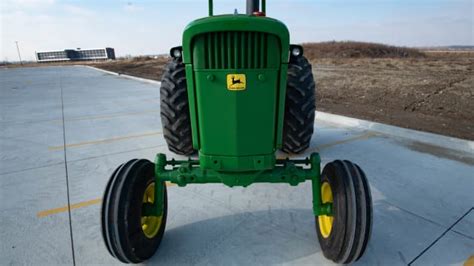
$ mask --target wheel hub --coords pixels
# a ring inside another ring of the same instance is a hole
[[[318,215],[319,225],[319,229],[321,233],[321,234],[324,238],[328,238],[331,233],[334,219],[333,216],[321,215],[319,217]],[[328,182],[324,182],[321,187],[321,193],[322,203],[333,203],[333,196],[330,184]]]
[[[156,236],[161,226],[162,220],[162,216],[141,216],[141,226],[144,233],[146,237],[151,239],[152,238]],[[153,182],[148,185],[145,191],[143,198],[143,203],[146,204],[154,204],[155,200],[155,183]]]

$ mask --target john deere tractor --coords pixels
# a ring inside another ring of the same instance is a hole
[[[300,159],[276,158],[275,152],[279,150],[293,154],[300,153],[309,147],[315,121],[315,87],[311,66],[299,45],[290,45],[290,36],[287,27],[280,21],[267,17],[265,1],[247,0],[247,13],[213,16],[213,1],[209,0],[209,16],[193,21],[185,28],[181,46],[172,48],[170,52],[172,59],[167,66],[163,76],[160,90],[163,133],[169,148],[172,152],[183,155],[197,154],[197,159],[179,160],[169,159],[163,154],[157,154],[154,163],[144,159],[133,159],[119,166],[112,175],[106,187],[101,216],[103,238],[110,254],[124,263],[140,263],[152,257],[162,241],[167,221],[167,191],[166,182],[184,186],[191,184],[221,183],[229,187],[240,186],[246,187],[254,183],[287,183],[292,186],[308,181],[312,184],[312,209],[318,238],[322,252],[329,259],[339,263],[352,263],[363,255],[370,237],[372,224],[372,205],[370,189],[366,176],[358,165],[346,160],[337,160],[326,164],[321,173],[320,169],[321,161],[318,153],[312,153],[308,158]]]

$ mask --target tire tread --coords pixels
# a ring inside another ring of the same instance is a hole
[[[315,96],[315,84],[312,72],[312,68],[307,59],[302,56],[294,59],[289,63],[288,68],[285,110],[283,129],[282,150],[288,153],[300,153],[309,147],[310,141],[314,131],[315,109],[316,111]]]
[[[362,256],[366,249],[371,234],[372,226],[372,202],[370,188],[365,174],[358,165],[346,160],[337,160],[327,164],[324,168],[322,173],[321,182],[330,182],[334,200],[333,207],[334,222],[332,231],[328,238],[323,238],[319,230],[319,222],[316,216],[316,228],[321,248],[325,257],[332,260],[337,263],[348,264],[357,261]]]
[[[101,214],[101,220],[102,232],[107,249],[112,256],[124,263],[139,263],[151,257],[159,246],[163,236],[166,224],[167,212],[167,196],[166,187],[163,181],[160,185],[164,186],[164,196],[163,203],[164,205],[162,223],[158,233],[154,238],[147,238],[144,234],[141,228],[140,222],[143,193],[150,182],[155,182],[154,177],[154,166],[152,162],[144,159],[133,159],[120,166],[115,170],[106,187],[103,200]]]
[[[185,66],[180,60],[174,59],[165,66],[165,70],[163,74],[160,89],[160,113],[163,129],[163,134],[168,146],[169,150],[177,154],[184,155],[191,155],[195,153],[192,142],[191,122],[190,117],[185,70]]]

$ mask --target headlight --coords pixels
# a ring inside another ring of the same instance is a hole
[[[303,54],[303,47],[299,45],[290,45],[290,50],[291,56],[296,57],[302,56]]]
[[[181,58],[182,56],[182,47],[180,46],[176,47],[171,48],[170,52],[170,56],[176,59]]]
[[[181,51],[179,49],[175,49],[174,51],[173,49],[173,57],[177,58],[180,57],[181,57]]]
[[[303,50],[301,46],[293,45],[291,45],[290,49],[292,56],[293,56],[297,57],[302,55],[303,54]]]

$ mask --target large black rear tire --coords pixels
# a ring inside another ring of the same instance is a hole
[[[168,146],[169,150],[177,154],[184,155],[190,155],[195,153],[192,143],[192,137],[190,116],[186,80],[185,71],[185,67],[181,60],[177,59],[172,59],[166,66],[162,78],[160,90],[160,112],[163,129],[163,134]]]
[[[286,95],[285,110],[283,130],[282,151],[289,153],[300,153],[308,148],[313,134],[316,105],[315,101],[316,97],[315,84],[311,65],[303,55],[296,57],[292,57],[288,66],[287,88]]]

